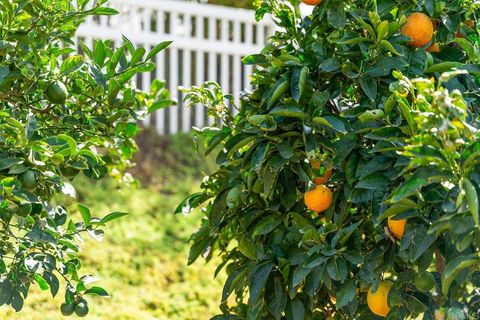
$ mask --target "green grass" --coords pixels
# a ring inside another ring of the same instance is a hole
[[[90,312],[88,319],[207,319],[218,313],[218,305],[224,276],[213,280],[214,264],[207,265],[200,261],[191,266],[186,266],[188,250],[188,237],[200,225],[201,213],[196,211],[187,217],[173,215],[174,209],[184,197],[198,188],[200,171],[208,171],[210,164],[202,159],[191,150],[191,137],[187,135],[180,135],[168,140],[158,138],[148,152],[157,148],[156,144],[163,143],[163,148],[156,167],[149,173],[150,185],[135,189],[126,188],[119,189],[114,182],[107,180],[95,182],[82,178],[76,181],[79,202],[90,207],[94,215],[101,216],[113,211],[133,212],[131,215],[110,224],[106,231],[105,239],[100,243],[85,237],[82,256],[83,264],[82,273],[100,276],[99,284],[111,292],[112,298],[88,297]],[[3,306],[0,319],[19,320],[37,320],[62,319],[58,309],[63,300],[62,291],[53,301],[48,291],[43,292],[33,285],[31,293],[26,302],[23,310],[17,314]],[[145,152],[138,157],[146,156]]]

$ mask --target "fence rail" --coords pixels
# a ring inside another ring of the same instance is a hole
[[[159,134],[172,134],[182,131],[190,131],[192,126],[201,127],[211,122],[202,106],[191,108],[183,108],[182,95],[177,86],[199,85],[207,80],[217,81],[228,92],[238,94],[241,90],[250,88],[249,77],[252,71],[251,66],[244,66],[240,60],[247,55],[260,52],[268,36],[273,33],[275,26],[268,18],[256,23],[252,11],[211,5],[168,0],[111,0],[110,5],[121,13],[116,16],[89,17],[77,32],[78,40],[90,44],[96,39],[109,39],[118,44],[124,35],[136,44],[150,49],[160,41],[173,40],[173,44],[156,57],[157,69],[150,74],[141,74],[137,79],[138,87],[146,90],[153,79],[165,79],[173,97],[180,101],[177,106],[157,111],[145,120],[146,125],[155,126]]]

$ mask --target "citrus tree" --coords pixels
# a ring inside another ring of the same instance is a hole
[[[197,130],[208,152],[217,151],[218,170],[203,180],[200,192],[189,196],[176,210],[185,213],[200,206],[205,216],[198,232],[193,235],[189,263],[202,256],[208,260],[220,255],[219,271],[224,269],[228,275],[221,299],[221,313],[216,319],[459,319],[478,316],[480,296],[480,238],[478,196],[480,189],[480,138],[479,127],[480,43],[478,14],[480,7],[479,1],[340,0],[304,1],[314,6],[311,16],[299,16],[298,1],[258,0],[256,15],[260,20],[267,12],[279,27],[262,52],[245,58],[244,63],[255,66],[252,82],[255,90],[243,94],[234,114],[230,112],[231,99],[213,82],[185,90],[190,103],[205,103],[211,115],[220,117],[219,126]]]
[[[108,296],[107,290],[92,284],[96,277],[80,274],[81,262],[78,256],[82,233],[99,240],[104,236],[103,228],[108,222],[126,215],[120,212],[113,212],[101,218],[95,218],[88,208],[80,204],[72,213],[58,201],[57,193],[74,196],[73,179],[80,174],[96,180],[109,175],[126,182],[132,179],[124,173],[136,148],[133,138],[138,131],[137,120],[150,111],[169,104],[168,93],[161,82],[153,82],[151,94],[139,93],[130,81],[138,72],[151,72],[154,67],[151,58],[170,43],[161,43],[148,53],[142,48],[136,48],[127,39],[115,49],[110,41],[95,41],[92,48],[81,45],[82,56],[78,53],[72,39],[77,28],[86,15],[111,15],[117,12],[102,5],[107,1],[31,0],[1,0],[0,5],[0,305],[9,305],[17,311],[21,310],[31,285],[35,284],[55,296],[61,284],[65,284],[65,303],[60,307],[63,315],[87,316],[88,306],[85,294]],[[78,212],[78,219],[70,215]]]

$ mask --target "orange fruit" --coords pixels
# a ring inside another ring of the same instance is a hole
[[[333,198],[332,192],[329,188],[324,185],[318,185],[312,189],[307,191],[304,196],[304,202],[308,209],[318,213],[322,212],[326,210],[331,206]]]
[[[388,305],[388,296],[393,284],[391,281],[386,280],[380,282],[376,291],[374,293],[371,286],[368,291],[367,296],[367,303],[370,310],[375,314],[382,317],[386,317],[390,310],[390,308]]]
[[[405,230],[406,220],[407,219],[395,220],[391,217],[389,217],[387,222],[389,230],[392,235],[399,240],[400,240],[404,237],[403,236]]]
[[[440,52],[440,48],[439,44],[435,42],[431,46],[426,49],[427,52]]]
[[[434,26],[430,18],[426,15],[419,12],[417,12],[410,15],[407,19],[406,23],[401,30],[403,35],[410,37],[412,41],[408,43],[410,45],[414,47],[422,47],[429,43],[432,40],[434,32]]]
[[[321,3],[323,1],[321,0],[302,0],[303,3],[308,5],[312,5],[315,6]]]
[[[328,181],[331,176],[333,172],[334,171],[330,168],[329,168],[324,171],[323,175],[314,179],[315,184],[318,185],[324,184]],[[315,160],[314,160],[310,162],[313,169],[319,170],[321,166],[321,164],[319,161]]]

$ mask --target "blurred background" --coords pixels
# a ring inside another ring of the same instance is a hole
[[[171,0],[111,0],[110,5],[119,11],[120,15],[89,18],[78,31],[76,39],[91,46],[98,37],[120,43],[123,35],[138,45],[150,48],[162,41],[173,40],[173,45],[156,57],[157,68],[150,74],[144,74],[136,79],[137,87],[146,90],[153,79],[165,80],[174,98],[180,102],[176,106],[158,111],[143,121],[144,131],[137,137],[140,150],[135,159],[136,165],[130,172],[141,182],[138,188],[120,186],[108,179],[96,183],[81,177],[74,181],[77,188],[77,201],[90,207],[97,217],[115,211],[132,212],[130,216],[117,221],[110,226],[102,243],[85,238],[82,255],[85,263],[81,273],[100,275],[100,282],[112,295],[111,299],[92,298],[89,319],[207,319],[218,313],[224,275],[213,278],[215,264],[206,265],[200,261],[192,266],[186,266],[189,247],[188,238],[199,227],[202,216],[198,211],[186,217],[173,215],[176,206],[188,195],[196,191],[202,177],[214,169],[214,161],[194,151],[192,127],[202,127],[212,123],[202,106],[185,109],[178,86],[199,85],[209,79],[221,84],[225,92],[237,93],[250,88],[249,77],[253,70],[240,62],[244,56],[261,51],[266,40],[274,31],[275,26],[269,19],[256,23],[252,9],[252,0],[219,0],[197,1]],[[20,315],[7,309],[0,319],[45,320],[62,318],[58,309],[64,298],[60,294],[51,302],[48,292],[34,287]]]

